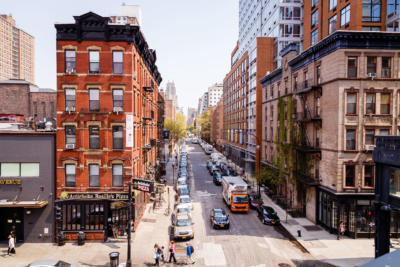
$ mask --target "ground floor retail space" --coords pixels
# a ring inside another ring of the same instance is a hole
[[[321,187],[317,189],[317,223],[323,226],[332,233],[337,233],[338,226],[341,221],[345,224],[346,235],[354,238],[367,237],[369,238],[374,236],[375,228],[374,193],[366,194],[337,194]],[[392,237],[400,237],[400,212],[393,211],[391,218],[391,231]]]
[[[145,205],[148,201],[148,194],[140,191],[135,191],[134,201],[131,206],[131,216],[133,224],[129,228],[128,223],[128,193],[123,192],[119,193],[68,193],[67,197],[56,201],[57,208],[59,207],[61,214],[56,221],[57,227],[65,236],[66,240],[74,240],[78,238],[78,232],[84,232],[86,240],[106,240],[110,238],[126,235],[128,229],[133,230],[142,217],[145,207]]]
[[[239,147],[224,143],[223,146],[224,155],[231,160],[238,166],[242,168],[246,168],[246,151],[243,149]]]

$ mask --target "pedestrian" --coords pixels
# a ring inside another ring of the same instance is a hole
[[[155,262],[155,266],[159,266],[159,258],[160,260],[159,248],[158,244],[155,244],[154,247],[154,257],[153,255]]]
[[[196,262],[192,259],[192,255],[194,251],[193,245],[192,247],[189,243],[186,243],[186,248],[187,262],[191,264],[193,264]]]
[[[155,200],[154,198],[153,207],[153,213],[154,213],[156,208],[157,202],[156,198]]]
[[[161,249],[161,259],[164,263],[165,262],[164,253],[164,246],[162,246]]]
[[[338,240],[343,238],[345,231],[345,226],[343,221],[340,221],[339,226],[339,234],[337,240],[338,238]]]
[[[7,255],[10,255],[10,253],[14,254],[16,253],[15,248],[15,244],[14,237],[10,234],[8,237],[8,250]]]
[[[169,262],[170,264],[172,259],[173,259],[175,264],[177,262],[175,256],[175,246],[174,241],[172,241],[170,242],[169,251],[170,255],[169,258]]]

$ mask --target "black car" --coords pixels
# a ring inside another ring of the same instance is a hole
[[[275,225],[279,225],[280,224],[280,220],[276,212],[273,208],[268,206],[263,205],[258,207],[257,208],[258,216],[261,221],[265,224]]]
[[[210,211],[210,218],[211,226],[215,229],[229,229],[230,223],[228,217],[228,216],[224,210],[223,209],[215,208]]]
[[[220,168],[214,165],[212,165],[209,170],[210,175],[213,175],[214,172],[219,171],[220,171]]]
[[[207,164],[207,169],[210,170],[210,169],[213,165],[212,161],[208,161]]]
[[[217,171],[215,171],[213,175],[213,182],[217,185],[221,185],[222,181],[222,177],[221,172]]]

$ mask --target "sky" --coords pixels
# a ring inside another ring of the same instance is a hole
[[[217,82],[222,83],[225,76],[230,69],[230,56],[238,38],[238,0],[103,0],[1,0],[0,14],[11,14],[16,21],[17,26],[35,37],[35,80],[38,87],[56,89],[56,32],[54,26],[55,22],[74,23],[73,16],[82,14],[91,11],[103,16],[120,15],[120,4],[135,5],[140,5],[142,9],[142,29],[150,48],[156,49],[157,55],[157,65],[163,79],[161,87],[165,88],[166,82],[174,80],[177,89],[178,105],[184,107],[185,116],[188,107],[197,107],[199,97],[213,84]]]

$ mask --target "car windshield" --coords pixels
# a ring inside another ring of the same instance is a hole
[[[221,178],[221,173],[216,173],[215,177],[216,175],[216,178]]]
[[[189,208],[185,207],[186,208],[179,208],[177,209],[177,213],[189,213],[190,212]]]
[[[189,226],[190,224],[190,219],[186,218],[187,219],[177,219],[176,225],[181,227],[182,226]]]
[[[55,267],[69,267],[72,265],[68,263],[63,261],[58,261],[55,265]]]
[[[214,214],[215,218],[226,218],[226,214],[221,211],[215,211]]]
[[[246,196],[234,196],[233,201],[233,203],[240,204],[244,204],[248,203],[248,197]]]
[[[178,184],[181,185],[186,185],[186,180],[178,180]]]
[[[191,202],[189,198],[181,198],[180,201],[182,203],[190,203]]]
[[[264,207],[263,211],[264,209],[264,214],[268,214],[275,215],[276,213],[272,208]]]
[[[180,195],[188,195],[189,193],[189,192],[187,188],[183,188],[179,189],[180,191]]]

